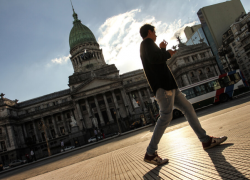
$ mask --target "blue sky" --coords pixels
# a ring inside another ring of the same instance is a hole
[[[4,93],[6,98],[23,101],[68,88],[68,76],[73,75],[73,68],[69,59],[69,34],[73,24],[72,10],[70,0],[0,0],[0,52],[1,56],[0,61],[0,93]],[[122,73],[142,68],[139,55],[139,47],[141,39],[139,33],[139,27],[145,23],[151,23],[156,26],[158,38],[157,44],[163,39],[167,40],[170,48],[177,43],[174,37],[175,32],[180,32],[183,40],[186,40],[183,31],[184,27],[193,25],[199,23],[196,13],[200,8],[225,1],[225,0],[143,0],[97,0],[93,1],[85,0],[72,0],[75,11],[82,23],[91,29],[103,50],[104,58],[108,64],[115,64]],[[250,9],[250,0],[241,0],[241,1],[247,13]]]

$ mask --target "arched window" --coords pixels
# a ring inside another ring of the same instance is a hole
[[[203,74],[201,70],[198,70],[198,72],[199,76]]]

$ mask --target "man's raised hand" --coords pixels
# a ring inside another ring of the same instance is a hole
[[[160,44],[159,47],[161,48],[165,48],[165,50],[168,44],[168,41],[167,43],[164,39]]]

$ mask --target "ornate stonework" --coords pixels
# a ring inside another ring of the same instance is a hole
[[[173,74],[178,84],[178,87],[183,87],[199,81],[200,81],[216,76],[220,75],[219,70],[217,64],[216,65],[216,60],[212,53],[210,48],[206,43],[202,42],[203,43],[188,46],[182,43],[179,44],[179,48],[176,53],[167,63]]]

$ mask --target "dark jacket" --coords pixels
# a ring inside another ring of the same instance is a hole
[[[172,74],[172,73],[166,63],[167,60],[171,57],[170,53],[163,48],[161,49],[157,46],[151,38],[146,38],[148,39],[143,40],[140,47],[140,55],[144,69],[144,72],[147,78],[149,84],[155,95],[158,88],[160,88],[167,90],[177,89],[178,87],[176,82]]]

